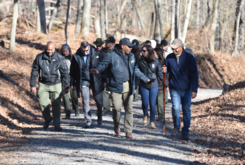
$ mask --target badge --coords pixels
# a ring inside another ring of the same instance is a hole
[[[152,64],[152,68],[155,68],[155,64]]]
[[[131,64],[134,63],[134,59],[133,61],[132,59]]]
[[[99,58],[99,56],[95,57],[98,58]]]

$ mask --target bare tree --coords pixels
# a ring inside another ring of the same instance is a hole
[[[81,30],[81,34],[84,36],[89,36],[90,20],[91,3],[91,0],[84,0],[83,13],[82,25]]]
[[[186,16],[183,29],[182,38],[182,42],[185,43],[185,41],[187,33],[189,21],[191,11],[192,1],[193,0],[189,0],[188,5]]]
[[[134,0],[134,4],[137,15],[139,19],[140,25],[144,34],[145,30],[145,29],[141,15],[139,12],[138,5],[136,1],[137,0]]]
[[[68,35],[67,31],[68,25],[69,16],[70,10],[70,0],[68,0],[67,5],[68,6],[67,10],[66,19],[65,32],[66,40],[66,44],[69,44]]]
[[[175,4],[176,6],[175,0],[172,0],[172,5],[171,9],[172,7],[171,21],[171,27],[170,40],[170,44],[175,38]]]
[[[244,8],[243,6],[241,13],[240,25],[239,30],[239,37],[238,50],[238,54],[243,54],[243,51],[242,53],[244,46],[244,32],[245,24],[245,20],[244,16],[245,18],[244,12],[245,14],[244,9]]]
[[[244,4],[244,0],[238,0],[237,3],[236,19],[235,26],[235,35],[234,42],[234,46],[232,54],[232,56],[234,56],[238,54],[237,48],[238,49],[239,34],[239,30],[241,15],[242,9]]]
[[[6,17],[9,13],[9,7],[10,9],[9,4],[8,6],[0,7],[0,21],[4,19],[5,17],[6,19]],[[6,1],[7,0],[0,0],[0,3],[2,3]]]
[[[79,0],[78,3],[77,17],[76,21],[75,34],[79,34],[79,30],[81,22],[82,15],[81,11],[83,3],[83,0]]]
[[[45,9],[45,5],[44,0],[37,0],[38,5],[39,9],[41,24],[41,28],[43,33],[47,34],[46,21]]]
[[[196,27],[198,30],[199,27],[199,23],[200,25],[199,20],[200,15],[199,17],[200,9],[200,1],[198,0],[196,6]]]
[[[220,50],[221,46],[221,30],[220,15],[220,6],[218,6],[217,13],[217,21],[216,25],[215,40],[215,50]]]
[[[155,12],[155,24],[154,35],[154,39],[161,41],[159,40],[161,40],[160,27],[160,20],[159,15],[158,4],[158,0],[154,0]]]
[[[36,32],[39,33],[41,32],[41,27],[40,14],[38,4],[36,7]]]
[[[213,13],[212,23],[210,33],[210,52],[214,52],[215,48],[214,50],[215,44],[215,35],[217,23],[218,9],[219,0],[215,0],[215,3]]]
[[[151,25],[150,34],[149,38],[153,38],[154,26],[154,13],[152,13],[151,21]]]
[[[104,10],[105,12],[104,4],[104,0],[100,0],[100,19],[101,33],[101,38],[104,39],[106,38],[105,33],[105,21],[104,16],[105,18]]]
[[[18,15],[18,0],[14,0],[13,13],[12,25],[11,29],[11,33],[10,42],[9,49],[10,51],[14,51],[15,49],[15,40],[16,30]]]
[[[107,5],[107,1],[105,0],[104,1],[105,14],[105,18],[106,30],[106,34],[108,34],[109,29],[108,20],[108,16]]]
[[[118,16],[117,21],[117,25],[119,28],[121,21],[121,15],[126,5],[128,0],[123,0],[123,4],[122,2],[121,6]]]
[[[52,26],[53,22],[54,19],[57,14],[58,9],[60,6],[60,0],[57,0],[57,2],[54,9],[53,9],[51,18],[48,25],[48,33],[50,31]]]

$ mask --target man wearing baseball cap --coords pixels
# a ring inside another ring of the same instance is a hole
[[[126,134],[126,138],[133,139],[132,133],[133,127],[133,112],[132,107],[133,99],[133,95],[135,92],[135,75],[141,80],[145,82],[150,82],[150,79],[147,77],[138,69],[134,55],[131,52],[133,46],[134,48],[134,44],[132,44],[128,38],[123,38],[115,48],[107,54],[99,64],[96,69],[91,69],[91,73],[97,74],[102,73],[107,68],[107,77],[106,75],[107,87],[106,85],[107,91],[112,91],[113,110],[114,132],[119,136],[121,132],[120,125],[120,116],[122,105],[122,99],[123,101],[124,108],[125,110],[124,131]]]
[[[179,117],[181,104],[182,104],[183,118],[184,125],[182,129],[182,140],[189,140],[189,130],[191,118],[191,99],[197,97],[198,79],[198,73],[197,64],[195,59],[193,55],[185,51],[183,42],[179,39],[175,39],[171,44],[171,47],[173,51],[167,58],[164,62],[164,66],[162,68],[162,73],[169,73],[169,86],[171,98],[172,106],[172,113],[174,128],[171,135],[174,137],[178,136],[180,128],[180,121]]]
[[[161,48],[163,49],[164,55],[165,60],[169,54],[173,53],[172,49],[170,48],[172,47],[169,47],[168,43],[164,38],[161,42]]]

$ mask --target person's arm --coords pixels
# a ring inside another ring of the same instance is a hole
[[[91,69],[91,70],[90,72],[94,74],[96,74],[103,73],[106,69],[111,63],[112,57],[112,53],[106,53],[108,54],[104,56],[102,60],[98,65],[96,68],[97,69]]]
[[[64,58],[61,58],[61,64],[59,70],[61,74],[61,80],[63,81],[64,85],[64,89],[68,89],[70,87],[69,82],[69,77],[68,68],[66,62]]]
[[[163,80],[163,73],[161,71],[161,66],[160,62],[158,62],[156,68],[157,66],[156,70],[157,69],[156,71],[157,75],[160,79],[162,82]]]
[[[39,69],[38,58],[38,56],[37,56],[33,63],[32,68],[31,76],[30,81],[30,89],[31,93],[36,94],[36,80],[38,76],[39,72],[40,67]]]
[[[138,67],[138,65],[136,62],[135,69],[135,76],[140,80],[141,80],[146,83],[150,82],[150,79],[146,76],[144,76],[146,75],[142,73]]]
[[[192,89],[192,93],[197,93],[198,85],[198,80],[199,82],[198,77],[198,70],[196,61],[194,57],[195,56],[191,56],[191,60],[190,58],[191,62],[189,68],[190,74],[190,78]]]

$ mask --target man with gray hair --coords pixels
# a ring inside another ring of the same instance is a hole
[[[102,94],[101,94],[104,89],[103,86],[103,82],[106,81],[102,79],[102,74],[94,75],[95,74],[90,74],[90,69],[93,68],[97,67],[98,63],[103,59],[103,56],[101,52],[96,49],[86,41],[82,41],[80,47],[77,51],[73,56],[71,63],[70,74],[70,82],[71,88],[76,87],[78,96],[80,97],[80,91],[82,95],[83,109],[83,110],[85,114],[85,119],[86,123],[85,128],[90,128],[92,125],[92,121],[91,110],[89,105],[90,93],[90,89],[92,89],[93,94],[96,104],[97,108],[97,112],[98,120],[97,118],[98,125],[102,125],[102,109],[103,103]]]

